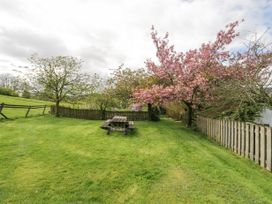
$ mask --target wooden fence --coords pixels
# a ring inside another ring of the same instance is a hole
[[[5,114],[3,112],[4,109],[26,109],[25,117],[27,118],[29,114],[32,109],[42,109],[42,113],[44,116],[45,112],[45,111],[47,107],[46,105],[21,105],[9,104],[1,103],[0,106],[0,115],[4,117],[5,119],[9,119],[9,117]]]
[[[126,116],[128,120],[138,121],[143,120],[148,120],[149,116],[148,112],[140,111],[141,112],[129,111],[103,111],[99,110],[81,109],[74,109],[66,107],[59,107],[59,113],[61,117],[66,117],[82,119],[97,120],[101,120],[110,119],[114,116],[116,115],[121,116]],[[56,108],[55,106],[51,106],[51,110],[50,112],[51,114],[55,114]]]
[[[231,150],[237,154],[252,160],[257,164],[266,169],[271,171],[272,167],[272,141],[271,143],[272,135],[272,128],[268,126],[260,125],[248,122],[243,122],[227,120],[218,120],[200,117],[197,117],[197,125],[200,131],[207,135],[210,139],[214,140],[223,146]]]

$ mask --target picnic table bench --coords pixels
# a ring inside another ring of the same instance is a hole
[[[104,122],[101,126],[101,128],[107,130],[107,134],[109,134],[114,130],[120,131],[124,131],[125,136],[128,132],[129,132],[133,130],[135,127],[134,128],[134,123],[133,121],[129,121],[128,122],[127,117],[121,116],[115,116],[111,119],[109,119]]]

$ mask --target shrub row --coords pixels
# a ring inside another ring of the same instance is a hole
[[[4,87],[0,87],[0,95],[14,96],[18,97],[19,96],[18,93],[17,93],[11,89]]]

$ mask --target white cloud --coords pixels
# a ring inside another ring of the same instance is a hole
[[[170,39],[177,49],[184,51],[188,49],[198,47],[201,43],[213,40],[218,30],[223,29],[227,23],[244,18],[245,22],[239,28],[241,35],[240,40],[246,38],[252,32],[262,33],[268,27],[272,16],[271,1],[239,0],[197,0],[193,1],[177,0],[132,0],[49,0],[45,1],[25,0],[0,0],[0,72],[9,72],[17,66],[27,64],[27,57],[34,52],[44,55],[71,55],[79,57],[85,61],[84,66],[85,70],[107,74],[110,68],[114,68],[123,63],[130,67],[143,67],[145,59],[155,56],[155,50],[149,35],[151,24],[155,25],[162,36],[167,30],[170,34]],[[271,39],[271,32],[266,35]],[[236,46],[240,45],[238,40]]]

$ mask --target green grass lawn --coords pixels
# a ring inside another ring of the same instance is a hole
[[[249,160],[239,157],[192,131],[185,128],[179,123],[166,119],[159,122],[136,122],[137,130],[134,134],[126,136],[119,132],[115,132],[109,136],[99,126],[102,121],[92,121],[61,118],[55,118],[51,116],[46,116],[8,121],[0,121],[0,203],[136,203],[240,203],[272,203],[272,174],[262,169]]]
[[[21,105],[50,105],[54,103],[51,102],[38,100],[32,99],[23,98],[19,97],[14,97],[10,96],[0,95],[0,103],[12,104]]]
[[[46,113],[48,113],[51,105],[54,105],[54,102],[37,100],[33,99],[29,99],[18,97],[14,97],[10,96],[0,95],[0,104],[2,103],[20,105],[47,105]],[[6,108],[2,111],[8,118],[12,118],[10,119],[25,117],[25,115],[27,111],[27,109],[14,109]],[[34,116],[41,115],[43,111],[43,109],[33,109],[29,112],[29,116]],[[71,106],[71,105],[65,102],[64,102],[60,104],[66,106]],[[0,116],[0,119],[4,117]]]
[[[50,109],[50,107],[49,106],[53,104],[52,102],[36,100],[34,99],[29,99],[18,97],[14,97],[10,96],[0,95],[0,103],[12,104],[19,105],[48,105],[48,109],[47,107],[46,112],[47,114]],[[25,117],[25,115],[27,111],[27,109],[16,109],[4,108],[2,112],[9,118],[13,119],[16,118]],[[34,116],[42,114],[43,110],[44,109],[33,109],[29,112],[29,116]],[[4,117],[0,116],[0,120],[1,119]]]

